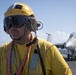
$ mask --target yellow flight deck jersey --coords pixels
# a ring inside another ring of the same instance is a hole
[[[49,42],[45,40],[38,38],[38,44],[40,49],[41,55],[43,59],[46,73],[46,75],[72,75],[72,73],[69,67],[63,58],[59,51],[56,47],[56,46]],[[37,52],[36,51],[37,49],[36,44],[32,44],[30,49],[28,53],[28,55],[26,61],[23,66],[22,71],[21,69],[20,75],[43,75],[42,67],[41,65],[39,56]],[[19,67],[20,69],[21,62],[22,62],[25,55],[26,55],[27,49],[26,44],[22,45],[16,44],[16,42],[14,46],[13,46],[11,58],[11,66],[10,64],[11,68],[10,66],[11,71],[11,75],[16,75],[16,72],[17,74]],[[10,43],[6,44],[5,44],[0,47],[0,75],[8,75],[8,60],[9,62],[8,57],[8,51],[10,47]]]

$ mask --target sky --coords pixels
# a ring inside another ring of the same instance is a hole
[[[36,18],[43,23],[43,29],[38,31],[37,32],[37,36],[46,40],[47,40],[47,38],[48,34],[52,34],[48,37],[50,37],[50,41],[53,43],[62,43],[66,41],[69,37],[69,35],[73,32],[75,32],[76,34],[76,0],[1,0],[0,3],[0,25],[1,23],[0,28],[0,45],[1,45],[7,42],[11,41],[11,39],[9,35],[4,32],[3,28],[3,24],[4,14],[8,8],[10,6],[16,2],[19,2],[24,3],[30,6],[32,9],[34,13]]]

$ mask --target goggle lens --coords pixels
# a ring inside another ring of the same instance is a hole
[[[10,16],[5,18],[4,21],[4,26],[6,30],[10,29],[12,27],[18,28],[23,26],[23,25],[27,23],[27,18],[25,16],[21,15],[16,15],[18,16]]]

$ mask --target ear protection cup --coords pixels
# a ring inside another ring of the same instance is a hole
[[[31,19],[28,19],[28,25],[27,25],[30,31],[32,31],[36,32],[37,29],[38,31],[38,27],[39,25],[37,19],[33,18],[29,18]]]

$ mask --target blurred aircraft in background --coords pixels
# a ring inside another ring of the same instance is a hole
[[[68,50],[67,57],[68,60],[76,60],[76,34],[74,32],[70,34],[69,39],[65,42],[61,44],[55,44],[57,48],[61,48],[62,51],[64,48]]]

